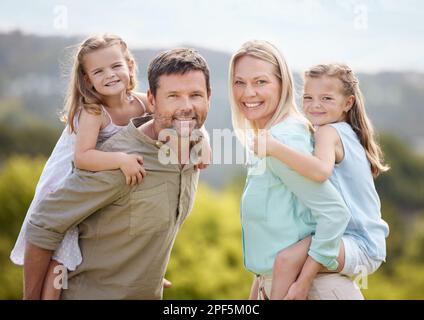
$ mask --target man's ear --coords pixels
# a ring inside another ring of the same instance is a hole
[[[155,98],[150,89],[148,89],[147,92],[147,97],[148,107],[147,105],[148,110],[146,110],[150,113],[154,113],[155,109],[155,105],[156,103]]]

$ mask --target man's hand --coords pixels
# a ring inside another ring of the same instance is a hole
[[[310,284],[309,283],[296,281],[290,287],[287,294],[284,298],[283,300],[306,300],[308,296],[310,288]]]

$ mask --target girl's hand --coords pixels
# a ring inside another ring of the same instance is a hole
[[[273,148],[274,145],[276,141],[274,137],[265,129],[260,129],[257,135],[254,136],[250,149],[260,158],[262,158],[268,156],[272,156]]]
[[[146,174],[146,172],[143,166],[143,158],[141,155],[133,154],[127,154],[123,153],[121,158],[120,165],[120,169],[123,173],[126,179],[126,184],[133,186],[140,183]]]

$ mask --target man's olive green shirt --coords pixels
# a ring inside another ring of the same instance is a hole
[[[162,282],[177,232],[193,206],[199,175],[192,165],[160,164],[158,156],[161,143],[148,137],[137,129],[138,125],[147,121],[149,117],[135,119],[126,127],[98,147],[102,151],[113,152],[136,153],[142,155],[147,173],[141,183],[133,187],[126,185],[124,176],[120,170],[92,172],[75,169],[58,190],[48,195],[37,207],[29,222],[26,234],[26,240],[39,247],[54,251],[59,245],[68,229],[75,226],[79,227],[79,243],[83,257],[82,264],[68,276],[68,289],[62,290],[62,299],[162,299]]]

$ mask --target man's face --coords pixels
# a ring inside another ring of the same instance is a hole
[[[193,129],[197,129],[202,126],[206,118],[209,106],[209,101],[210,95],[207,90],[205,77],[202,71],[190,71],[183,74],[162,75],[159,79],[155,97],[149,89],[148,94],[148,98],[154,110],[154,127],[158,134],[161,129],[175,129],[179,135],[191,133]]]

